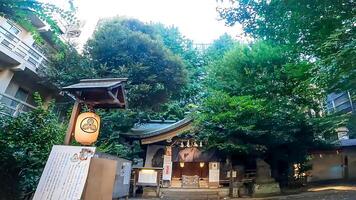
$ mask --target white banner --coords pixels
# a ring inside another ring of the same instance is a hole
[[[171,180],[172,172],[172,157],[170,156],[164,155],[163,169],[162,180],[169,180],[169,181]]]
[[[33,200],[78,200],[81,198],[87,177],[91,158],[95,152],[95,147],[70,146],[66,146],[54,145],[52,149],[43,172],[36,190]]]

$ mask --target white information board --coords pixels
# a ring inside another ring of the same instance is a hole
[[[45,167],[36,190],[33,200],[78,200],[81,198],[87,177],[91,158],[95,152],[95,147],[68,146],[54,145],[51,151]]]
[[[144,170],[140,170],[139,173],[138,180],[138,184],[157,184],[157,171],[152,170],[148,170],[142,169]]]
[[[215,162],[210,162],[209,165],[209,182],[219,182],[219,178],[220,172],[219,167],[219,163]]]

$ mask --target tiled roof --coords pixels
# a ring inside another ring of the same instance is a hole
[[[104,79],[81,79],[79,83],[75,84],[65,87],[63,87],[63,90],[85,89],[98,88],[111,88],[119,85],[122,83],[127,81],[127,78],[108,78]]]
[[[192,118],[188,117],[178,121],[170,120],[152,120],[148,122],[136,124],[130,131],[126,133],[122,133],[122,135],[132,138],[141,139],[158,135],[163,134],[184,126],[192,122]]]

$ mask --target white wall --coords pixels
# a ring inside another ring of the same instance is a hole
[[[7,69],[5,69],[0,71],[0,93],[5,93],[6,90],[14,74],[11,70]]]

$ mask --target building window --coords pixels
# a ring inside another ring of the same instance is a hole
[[[17,35],[22,31],[11,22],[9,20],[5,22],[3,26],[4,26],[5,30],[6,29],[11,33]]]
[[[29,95],[29,92],[23,89],[24,88],[19,88],[16,93],[14,97],[16,98],[14,99],[20,100],[24,102],[26,102]],[[20,102],[12,101],[11,106],[12,107],[16,107],[19,103]]]

